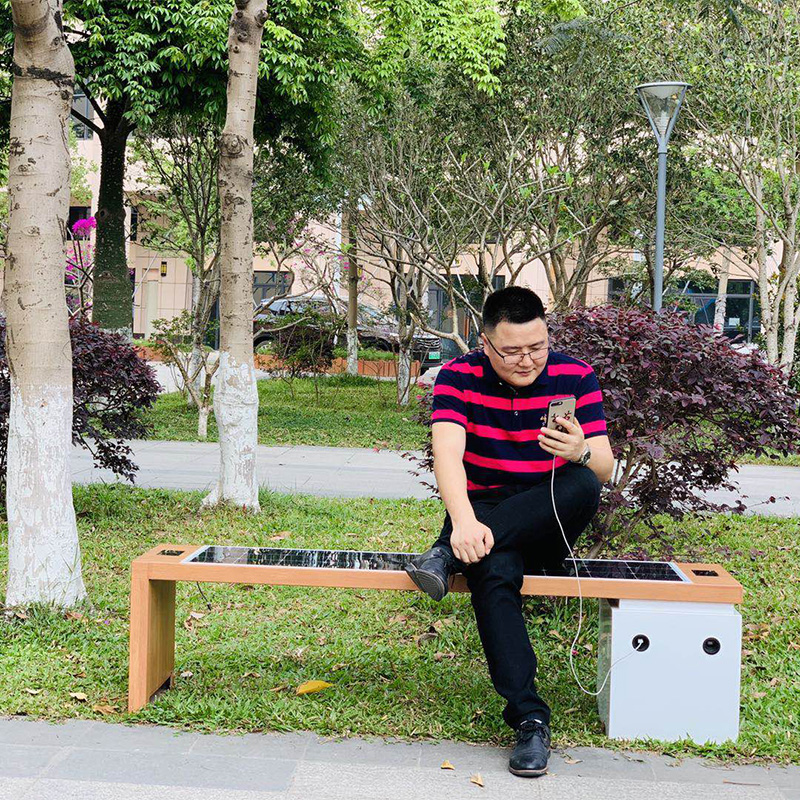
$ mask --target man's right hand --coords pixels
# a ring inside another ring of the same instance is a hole
[[[450,544],[457,559],[466,564],[476,563],[489,553],[494,544],[494,539],[490,528],[474,518],[465,520],[454,521],[450,540]]]

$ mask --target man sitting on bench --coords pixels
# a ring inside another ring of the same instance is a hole
[[[515,775],[536,776],[546,772],[550,743],[550,710],[535,688],[536,659],[523,618],[520,591],[524,573],[566,574],[561,563],[569,552],[554,514],[551,496],[551,471],[556,508],[567,538],[572,546],[597,511],[601,485],[611,478],[614,460],[609,442],[598,381],[589,364],[550,349],[543,302],[532,290],[512,285],[491,294],[484,303],[482,347],[443,364],[435,383],[432,416],[434,471],[446,511],[442,532],[432,548],[405,566],[415,584],[435,600],[443,599],[456,572],[465,573],[488,668],[496,691],[507,701],[502,717],[516,732],[517,741],[508,766]],[[564,431],[543,428],[549,400],[566,396],[576,397],[576,421],[557,418]]]

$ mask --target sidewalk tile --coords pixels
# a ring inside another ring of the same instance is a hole
[[[60,746],[78,744],[85,737],[95,724],[93,720],[67,720],[63,722],[52,722],[45,720],[34,720],[14,718],[1,718],[0,723],[0,743],[23,745]]]
[[[148,752],[115,754],[105,750],[75,749],[64,759],[47,771],[46,778],[155,785],[259,791],[281,791],[287,790],[297,762],[285,760],[239,758],[202,754],[194,755]]]
[[[301,760],[313,735],[309,733],[257,733],[238,735],[200,734],[191,750],[192,756],[204,754],[219,756],[231,756],[243,758],[257,758]]]
[[[130,725],[97,722],[79,742],[74,743],[77,747],[113,751],[169,753],[173,754],[188,753],[200,734],[187,732],[164,726],[138,724]]]
[[[373,741],[362,739],[347,739],[343,740],[314,737],[309,741],[304,757],[305,762],[325,762],[395,766],[418,766],[420,754],[420,745],[415,743],[395,742],[388,743],[379,738]]]
[[[63,748],[59,747],[28,745],[17,745],[0,743],[0,776],[12,778],[32,778],[38,776],[42,771]]]

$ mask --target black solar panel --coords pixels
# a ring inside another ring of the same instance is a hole
[[[256,547],[233,546],[206,546],[185,559],[183,563],[201,563],[235,565],[307,567],[335,569],[382,570],[399,571],[415,554],[408,553]],[[631,580],[681,581],[685,579],[673,564],[666,562],[625,561],[617,560],[582,560],[578,559],[580,579],[607,578]],[[562,570],[555,572],[540,571],[534,574],[543,575],[575,576],[575,571],[571,559],[566,559]]]

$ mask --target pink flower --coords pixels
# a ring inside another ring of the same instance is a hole
[[[87,218],[78,220],[73,224],[72,229],[73,234],[83,234],[88,235],[90,231],[96,228],[97,224],[96,219],[93,215]]]

